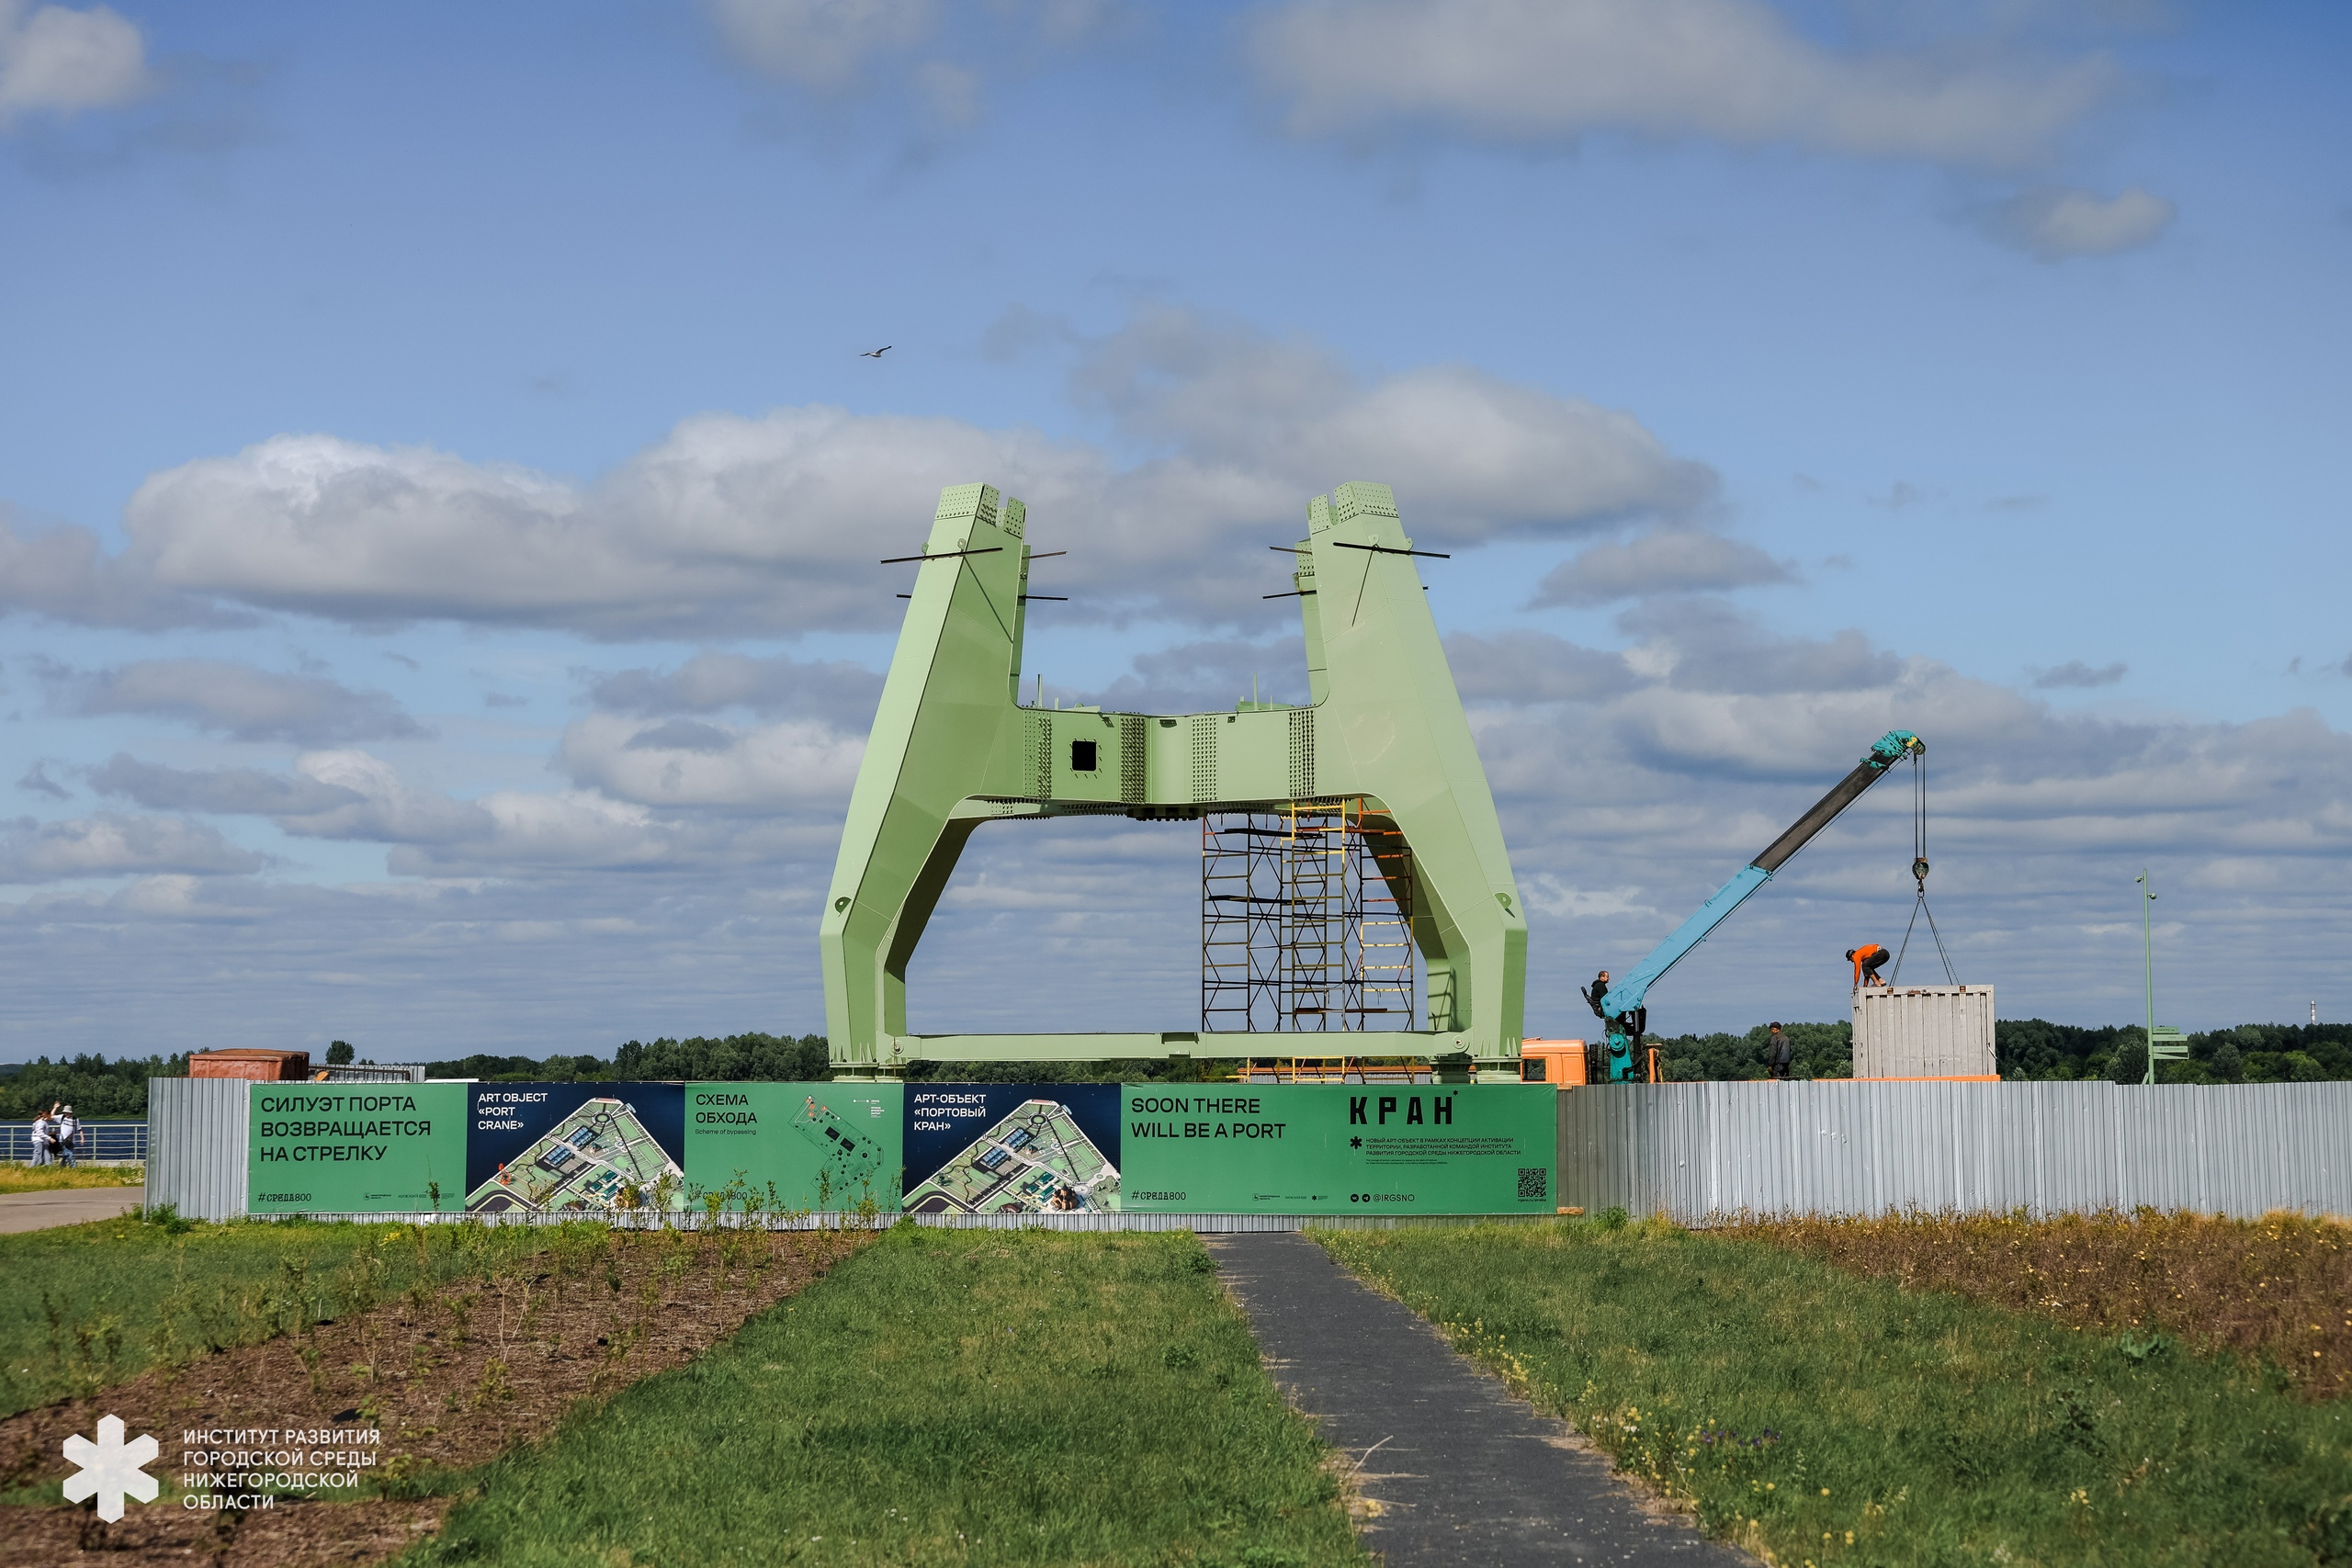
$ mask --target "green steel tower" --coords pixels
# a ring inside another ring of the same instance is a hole
[[[1354,481],[1313,501],[1294,558],[1311,696],[1307,706],[1243,701],[1233,711],[1167,716],[1020,705],[1029,552],[1024,505],[981,483],[943,491],[847,815],[820,938],[832,1063],[842,1077],[891,1076],[918,1062],[1296,1055],[1302,1035],[1239,1032],[910,1035],[906,1023],[907,967],[969,834],[987,821],[1097,813],[1161,820],[1345,801],[1385,827],[1381,874],[1411,889],[1411,931],[1427,976],[1423,1029],[1347,1033],[1351,1055],[1426,1056],[1454,1076],[1515,1068],[1522,1032],[1526,928],[1494,805],[1389,488]]]

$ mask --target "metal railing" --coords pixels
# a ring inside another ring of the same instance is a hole
[[[148,1124],[144,1120],[134,1122],[112,1121],[81,1122],[74,1154],[77,1162],[144,1161],[148,1156]],[[28,1121],[0,1122],[0,1159],[27,1164],[33,1158],[32,1123]]]

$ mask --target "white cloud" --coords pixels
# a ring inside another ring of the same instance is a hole
[[[180,818],[139,818],[107,812],[86,818],[37,822],[28,818],[0,827],[0,884],[28,884],[153,873],[222,874],[254,872],[267,864],[266,858],[232,844],[211,827]]]
[[[288,773],[250,769],[179,770],[119,755],[86,774],[96,792],[166,809],[266,817],[291,837],[390,845],[389,869],[397,875],[543,875],[605,869],[672,870],[691,866],[740,868],[808,854],[836,833],[864,741],[805,721],[741,730],[676,718],[657,726],[599,713],[568,729],[559,764],[574,773],[581,786],[551,791],[498,790],[467,800],[411,782],[385,760],[356,748],[303,752]]]
[[[306,752],[296,759],[295,773],[313,784],[340,792],[337,796],[302,802],[273,813],[283,829],[300,836],[404,843],[442,843],[489,838],[494,829],[493,819],[481,804],[458,800],[406,784],[391,764],[362,750],[337,750]]]
[[[919,161],[981,124],[990,98],[1016,89],[1040,65],[1120,30],[1126,19],[1126,0],[991,0],[985,6],[923,0],[704,0],[704,7],[723,51],[749,72],[791,89],[786,102],[766,107],[761,117],[774,130],[807,129],[832,141],[849,127],[897,126],[903,157]]]
[[[2028,190],[1982,213],[1982,224],[1991,236],[2045,261],[2112,254],[2151,243],[2171,224],[2177,211],[2174,203],[2134,186],[2109,198],[2077,188],[2044,186]]]
[[[2128,671],[2128,666],[2120,660],[2094,668],[2082,660],[2073,660],[2058,666],[2036,671],[2032,683],[2036,689],[2092,688],[2120,682]]]
[[[363,750],[306,752],[295,761],[298,775],[356,798],[318,809],[280,811],[274,818],[282,829],[301,837],[390,843],[389,870],[399,875],[509,874],[552,870],[633,869],[672,866],[728,849],[724,836],[697,835],[657,819],[641,807],[589,790],[495,791],[472,800],[458,799],[407,782],[390,763]]]
[[[941,486],[984,478],[1030,503],[1032,537],[1072,553],[1051,567],[1055,581],[1087,590],[1065,614],[1100,617],[1143,611],[1208,623],[1261,620],[1272,613],[1232,572],[1230,556],[1300,528],[1305,499],[1352,477],[1391,482],[1417,536],[1461,545],[1512,536],[1577,536],[1638,514],[1683,512],[1713,494],[1713,473],[1672,456],[1632,416],[1454,366],[1370,377],[1316,346],[1162,309],[1088,346],[1073,378],[1080,397],[1159,455],[1122,467],[1104,447],[1053,441],[1035,432],[808,406],[759,415],[698,414],[592,486],[419,448],[382,448],[324,435],[286,435],[151,476],[125,509],[130,561],[160,588],[374,626],[424,619],[565,626],[606,637],[886,627],[896,619],[895,577],[876,563],[921,541]]]
[[[1540,584],[1534,605],[1597,605],[1622,599],[1662,593],[1721,591],[1745,586],[1797,581],[1792,563],[1778,561],[1754,546],[1713,534],[1688,530],[1649,532],[1625,543],[1608,543],[1593,546],[1550,572]]]
[[[246,769],[183,770],[144,761],[119,752],[104,764],[87,771],[90,786],[101,795],[129,798],[150,809],[278,817],[311,817],[363,803],[360,793],[307,776]]]
[[[1288,630],[1265,643],[1223,638],[1192,640],[1133,656],[1129,671],[1100,685],[1076,686],[1055,683],[1049,670],[1044,696],[1046,702],[1091,703],[1115,710],[1162,713],[1203,712],[1225,708],[1254,692],[1261,700],[1302,703],[1307,700],[1308,685],[1295,631]],[[1035,677],[1041,671],[1032,671],[1024,700],[1036,702]]]
[[[29,8],[20,0],[0,0],[0,129],[27,113],[48,112],[62,115],[130,103],[152,88],[139,28],[105,5],[79,10],[51,4]]]
[[[62,801],[71,797],[69,792],[55,781],[47,776],[45,761],[36,761],[17,782],[17,787],[29,793],[40,795]]]
[[[1980,166],[2010,166],[2036,159],[2119,85],[2119,71],[2100,55],[2053,62],[1991,45],[1861,51],[1829,49],[1806,39],[1761,0],[1285,0],[1262,16],[1251,32],[1250,59],[1263,84],[1288,101],[1289,128],[1302,135],[1355,134],[1391,126],[1421,126],[1476,139],[1521,144],[1566,143],[1597,130],[1709,139],[1737,145],[1784,143],[1828,152]]]
[[[820,723],[802,721],[739,728],[673,720],[656,727],[609,714],[593,714],[566,728],[560,760],[575,780],[621,800],[665,807],[695,807],[781,809],[811,803],[834,804],[847,799],[864,748],[863,735],[845,735]]]
[[[1512,705],[1561,701],[1593,702],[1622,694],[1639,682],[1623,655],[1585,648],[1546,633],[1510,629],[1488,636],[1453,634],[1443,640],[1447,658],[1461,696],[1469,704],[1498,703]]]
[[[1540,874],[1521,883],[1526,908],[1539,915],[1568,919],[1610,918],[1629,915],[1657,917],[1660,912],[1639,901],[1639,888],[1631,886],[1589,891],[1569,886],[1550,874]]]
[[[821,716],[860,733],[869,727],[883,685],[882,675],[849,661],[805,662],[784,656],[762,658],[728,651],[704,649],[673,671],[628,670],[597,678],[591,688],[592,698],[601,709],[642,715],[707,714],[740,707],[768,717],[787,715]]]
[[[318,745],[373,739],[418,737],[426,733],[387,693],[356,691],[326,678],[274,673],[232,661],[193,658],[142,660],[85,674],[59,670],[45,672],[67,711],[84,715],[141,714],[172,718],[245,741],[277,740]]]
[[[395,848],[387,863],[395,874],[435,875],[489,871],[510,874],[526,867],[621,870],[676,865],[682,858],[676,836],[637,807],[587,792],[498,791],[474,803],[488,823],[488,831],[469,837],[422,840]]]
[[[812,87],[835,87],[855,77],[874,57],[907,51],[926,41],[938,25],[938,9],[932,0],[706,0],[707,8],[724,43],[736,57],[760,73]]]
[[[155,584],[137,563],[107,554],[96,536],[87,529],[72,525],[19,533],[6,505],[0,503],[0,614],[21,613],[70,623],[153,630],[183,626],[248,621],[251,616],[228,615]]]

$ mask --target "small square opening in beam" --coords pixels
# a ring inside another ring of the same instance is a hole
[[[1073,772],[1091,773],[1097,771],[1097,741],[1087,739],[1074,739],[1070,747],[1070,765]]]

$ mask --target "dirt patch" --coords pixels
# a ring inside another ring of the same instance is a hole
[[[1754,1237],[1811,1254],[1850,1272],[1892,1280],[1908,1289],[1938,1290],[2101,1331],[2133,1331],[2142,1354],[2161,1354],[2157,1335],[2172,1336],[2200,1350],[2235,1350],[2278,1367],[2299,1396],[2314,1400],[2352,1395],[2352,1224],[2279,1213],[2253,1222],[2150,1212],[2047,1220],[1915,1215],[1872,1220],[1804,1219],[1753,1222],[1721,1228],[1713,1234]]]
[[[48,1564],[128,1565],[198,1563],[228,1568],[313,1568],[381,1562],[435,1530],[454,1498],[408,1502],[316,1503],[278,1499],[271,1508],[230,1516],[191,1516],[175,1508],[132,1506],[119,1523],[108,1526],[87,1508],[20,1508],[9,1510],[5,1525],[22,1560]]]
[[[64,1478],[63,1438],[93,1432],[101,1415],[119,1416],[130,1433],[153,1432],[163,1450],[149,1471],[165,1481],[164,1501],[131,1507],[119,1526],[102,1526],[88,1506],[11,1509],[4,1528],[12,1540],[42,1542],[41,1561],[98,1562],[339,1563],[379,1561],[435,1528],[450,1500],[314,1502],[278,1498],[270,1508],[198,1513],[171,1501],[185,1468],[182,1434],[191,1428],[378,1427],[379,1464],[361,1472],[370,1489],[420,1491],[435,1474],[469,1469],[551,1429],[571,1407],[688,1360],[733,1333],[748,1317],[795,1293],[871,1238],[867,1233],[723,1231],[711,1234],[600,1232],[453,1285],[416,1288],[395,1301],[271,1340],[150,1371],[96,1395],[25,1412],[0,1423],[0,1485],[16,1488]]]

